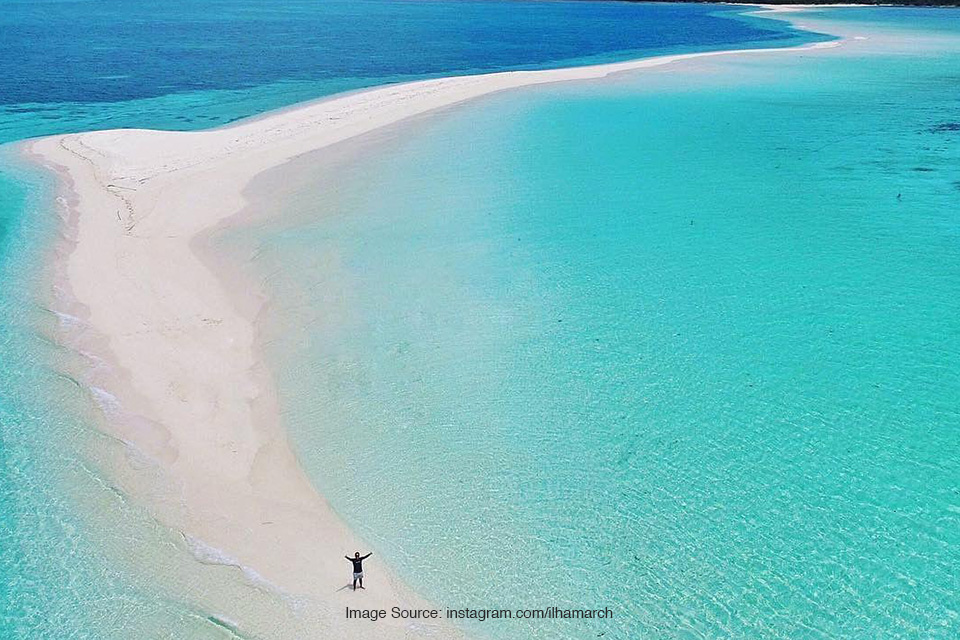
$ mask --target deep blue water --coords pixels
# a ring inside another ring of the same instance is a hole
[[[10,4],[1,23],[5,35],[0,54],[6,61],[1,103],[109,102],[151,97],[195,89],[236,89],[283,80],[315,80],[323,78],[367,79],[457,71],[472,71],[536,65],[616,52],[716,45],[753,40],[780,40],[788,35],[742,22],[716,19],[715,13],[730,12],[729,8],[570,2],[436,2],[364,0],[337,1],[295,0],[261,3],[233,0],[176,0],[160,3],[117,0],[55,2],[35,0]]]
[[[340,91],[418,77],[517,68],[531,68],[733,45],[783,44],[808,38],[774,22],[740,17],[732,7],[592,2],[544,2],[376,0],[255,2],[250,0],[176,0],[158,3],[118,0],[16,0],[4,3],[0,25],[0,141],[80,129],[117,127],[204,128],[292,103]]]

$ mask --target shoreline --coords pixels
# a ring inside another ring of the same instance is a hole
[[[216,129],[194,132],[111,130],[47,137],[23,143],[28,155],[58,173],[66,216],[62,244],[52,254],[61,299],[56,310],[80,319],[85,329],[65,339],[72,347],[82,345],[112,367],[107,371],[82,377],[92,391],[100,387],[123,410],[106,417],[102,429],[145,458],[118,461],[119,486],[144,502],[158,520],[179,533],[199,563],[237,566],[247,582],[264,589],[265,616],[229,611],[223,616],[255,635],[301,637],[307,633],[377,637],[457,636],[459,632],[442,625],[413,627],[384,620],[376,626],[346,625],[341,606],[379,608],[428,606],[380,564],[370,574],[371,589],[357,594],[341,588],[349,571],[341,555],[365,548],[306,479],[282,428],[272,376],[262,363],[255,321],[266,296],[230,272],[224,259],[207,251],[207,238],[247,208],[244,190],[255,177],[299,157],[406,120],[505,90],[559,82],[595,80],[705,57],[775,53],[795,54],[839,46],[843,40],[795,47],[746,49],[679,54],[599,65],[440,78],[378,87],[290,107]],[[794,7],[777,6],[758,15],[794,11]],[[273,617],[286,606],[289,619],[281,623]]]

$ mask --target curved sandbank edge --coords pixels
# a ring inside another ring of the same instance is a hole
[[[242,283],[204,254],[204,237],[247,207],[243,191],[252,178],[292,159],[410,118],[504,90],[558,82],[600,79],[705,57],[809,52],[839,46],[840,40],[797,47],[716,51],[670,55],[616,63],[535,71],[514,71],[424,80],[352,92],[207,131],[110,130],[53,136],[23,143],[26,153],[61,176],[63,213],[67,228],[63,247],[54,255],[60,311],[80,319],[82,328],[62,337],[65,343],[110,364],[86,371],[82,380],[116,400],[105,407],[101,429],[126,444],[126,453],[112,469],[122,490],[141,500],[159,521],[181,534],[184,547],[198,559],[198,571],[208,564],[237,566],[236,578],[253,587],[249,600],[228,601],[205,595],[203,604],[254,637],[456,637],[456,632],[441,623],[384,620],[374,624],[344,620],[344,606],[385,609],[429,607],[372,557],[366,591],[355,593],[345,587],[350,569],[342,555],[366,549],[307,480],[284,434],[275,386],[261,359],[255,320],[263,300],[254,283]],[[777,6],[776,14],[796,10]]]

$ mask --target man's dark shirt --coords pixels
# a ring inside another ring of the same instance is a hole
[[[362,561],[369,557],[372,553],[368,553],[367,555],[356,558],[357,557],[352,558],[348,556],[344,556],[353,563],[353,569],[354,573],[362,573]]]

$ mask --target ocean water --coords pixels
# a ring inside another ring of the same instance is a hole
[[[586,2],[363,0],[287,0],[265,4],[246,0],[175,0],[161,3],[127,2],[123,0],[5,0],[0,23],[0,142],[40,135],[103,128],[144,127],[183,130],[207,128],[302,101],[352,89],[417,78],[498,70],[551,67],[729,46],[785,46],[818,38],[777,22],[739,15],[743,11],[732,7]]]
[[[906,43],[881,38],[822,55],[711,59],[681,70],[502,94],[340,147],[339,156],[301,161],[287,170],[289,193],[277,189],[280,172],[254,186],[255,199],[282,199],[287,216],[220,238],[226,247],[257,245],[257,270],[276,296],[266,323],[287,424],[306,471],[341,515],[416,589],[442,606],[482,608],[611,607],[615,617],[596,621],[489,621],[464,624],[469,631],[489,638],[955,638],[960,636],[960,102],[960,24],[953,10],[818,11],[862,32],[910,38]]]
[[[178,0],[156,4],[113,0],[5,0],[0,15],[0,143],[55,133],[110,127],[205,128],[331,93],[412,78],[510,68],[535,68],[710,48],[788,45],[821,38],[796,32],[780,23],[739,16],[735,10],[718,7],[557,2],[360,1],[259,3],[252,0]],[[92,363],[60,346],[56,335],[76,320],[50,312],[54,295],[45,265],[61,233],[53,180],[25,166],[11,148],[0,149],[0,525],[0,638],[39,638],[224,637],[225,628],[197,606],[200,598],[219,584],[216,580],[184,583],[191,560],[181,541],[114,489],[100,464],[124,453],[122,445],[98,435],[96,392],[79,385],[75,372]]]

